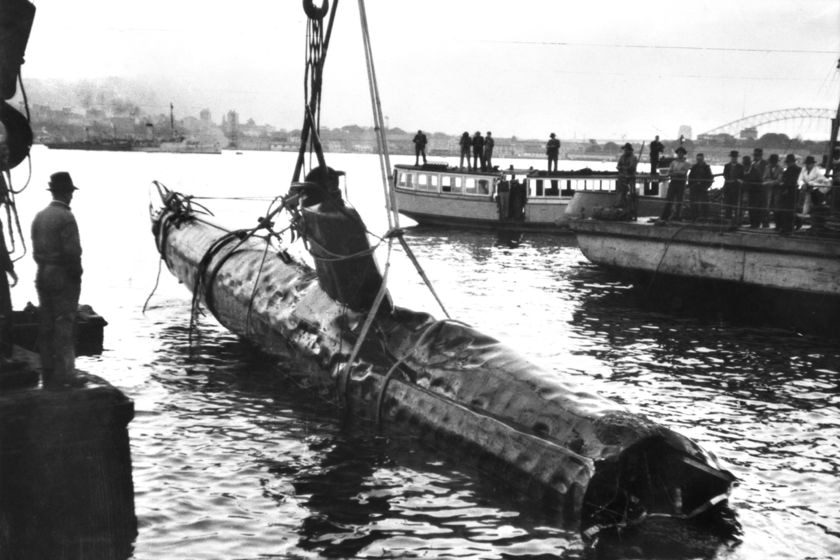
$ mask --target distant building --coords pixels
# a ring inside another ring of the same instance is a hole
[[[687,125],[680,125],[678,132],[678,137],[683,137],[687,140],[692,140],[692,130],[691,126]]]
[[[200,111],[199,117],[201,121],[205,123],[210,124],[212,123],[211,113],[209,109],[205,108]]]
[[[756,140],[758,137],[758,132],[756,127],[748,127],[740,131],[739,138],[747,140]]]

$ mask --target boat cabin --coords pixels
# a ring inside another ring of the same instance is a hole
[[[532,169],[496,169],[489,171],[473,171],[444,164],[426,164],[421,166],[395,165],[393,180],[395,199],[400,212],[423,224],[434,225],[448,225],[522,229],[563,229],[567,220],[566,210],[575,193],[589,192],[599,196],[599,204],[610,206],[616,190],[617,173],[589,170],[548,172]],[[646,188],[651,179],[648,175],[638,174],[637,181],[638,188]]]

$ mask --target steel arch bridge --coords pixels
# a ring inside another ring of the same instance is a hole
[[[831,120],[835,115],[835,111],[830,109],[818,108],[792,108],[771,111],[760,113],[739,119],[722,125],[703,133],[703,135],[711,135],[727,133],[737,137],[742,130],[750,128],[754,128],[771,123],[786,120]]]

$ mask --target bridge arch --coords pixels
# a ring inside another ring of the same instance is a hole
[[[834,110],[822,108],[791,108],[764,112],[738,119],[722,125],[705,132],[701,135],[731,134],[736,137],[745,129],[754,128],[775,122],[787,120],[830,120],[836,115]]]

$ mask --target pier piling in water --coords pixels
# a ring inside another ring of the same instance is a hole
[[[113,559],[129,557],[137,529],[127,426],[134,414],[133,402],[117,389],[98,377],[79,373],[86,382],[82,388],[43,389],[30,383],[21,388],[0,390],[0,558],[9,559],[51,558],[74,559]]]

